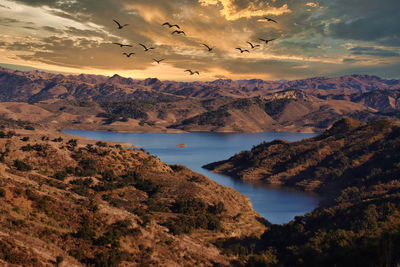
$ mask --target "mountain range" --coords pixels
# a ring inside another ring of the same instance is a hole
[[[26,72],[0,68],[0,101],[5,102],[0,109],[0,114],[11,116],[15,119],[29,117],[33,110],[37,116],[32,119],[46,123],[55,122],[60,127],[128,131],[184,131],[257,132],[269,130],[288,131],[322,131],[344,115],[364,121],[385,117],[399,118],[400,98],[400,80],[386,80],[375,76],[363,75],[355,75],[332,78],[313,78],[293,81],[233,80],[221,79],[210,82],[185,82],[161,81],[155,78],[136,80],[115,75],[111,77],[96,75],[66,75],[32,71]]]

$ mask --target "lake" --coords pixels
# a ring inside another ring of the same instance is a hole
[[[96,140],[111,141],[129,143],[140,146],[153,155],[157,156],[164,162],[168,164],[179,164],[184,165],[197,172],[206,176],[222,185],[230,187],[249,197],[254,209],[269,221],[276,224],[282,224],[288,222],[298,215],[303,215],[317,207],[319,200],[317,196],[308,193],[263,185],[257,185],[245,183],[227,176],[216,174],[201,167],[206,164],[212,162],[226,159],[235,154],[243,150],[248,150],[264,141],[271,141],[278,138],[290,141],[296,141],[315,136],[315,134],[274,132],[254,133],[216,133],[202,132],[180,133],[124,133],[78,130],[64,130],[65,133],[85,137]],[[177,144],[185,144],[186,147],[177,148]]]

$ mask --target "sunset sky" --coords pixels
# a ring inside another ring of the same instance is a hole
[[[0,66],[29,66],[48,71],[72,73],[89,73],[109,75],[117,74],[138,79],[154,77],[164,80],[214,80],[219,78],[240,79],[258,78],[268,80],[293,79],[321,76],[338,76],[348,74],[371,74],[389,78],[400,78],[400,0],[323,0],[319,1],[299,0],[258,0],[252,1],[236,0],[47,0],[0,0]],[[172,29],[160,25],[166,21],[180,25],[187,35],[171,35]],[[138,43],[154,46],[155,50],[144,52]],[[130,25],[118,30],[113,19]],[[133,48],[120,48],[112,42],[132,44]],[[267,45],[259,42],[258,38],[269,39],[278,38]],[[252,49],[245,41],[261,44],[260,48]],[[121,52],[136,52],[135,56],[126,59]],[[184,69],[198,70],[200,75],[189,75]],[[201,43],[217,47],[210,53]],[[240,53],[236,48],[250,49],[251,53]],[[267,22],[264,16],[275,19],[279,23]],[[156,64],[153,59],[167,58],[162,63]]]

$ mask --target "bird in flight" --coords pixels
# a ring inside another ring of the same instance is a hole
[[[114,22],[118,25],[118,29],[121,29],[129,25],[130,24],[127,24],[121,25],[117,20],[113,19]]]
[[[166,59],[162,59],[158,60],[153,58],[154,61],[158,63],[156,64],[160,64],[160,62],[165,60]]]
[[[125,53],[124,51],[123,55],[124,55],[128,58],[133,55],[134,55],[136,54],[132,52],[130,53]]]
[[[216,47],[210,47],[206,44],[203,43],[202,45],[206,47],[208,50],[208,52],[210,52]]]
[[[263,18],[265,19],[269,22],[279,23],[275,20],[267,17],[266,17]]]
[[[161,25],[163,26],[167,25],[169,28],[176,27],[178,29],[180,29],[180,26],[176,24],[173,25],[168,22],[166,22]]]
[[[241,51],[239,52],[241,53],[246,52],[250,53],[250,51],[246,49],[238,48],[234,48]]]
[[[271,39],[262,39],[260,38],[258,39],[266,43],[267,44],[271,41],[275,40],[277,38]]]
[[[260,45],[256,44],[257,45],[253,45],[251,42],[247,41],[247,42],[251,47],[253,49],[257,47],[260,47]]]
[[[197,74],[199,75],[199,72],[197,71],[192,71],[191,69],[187,69],[186,71],[185,69],[185,72],[189,72],[191,76],[192,75]]]
[[[119,46],[122,48],[123,47],[132,47],[132,45],[123,44],[119,43],[112,43]]]
[[[143,47],[145,52],[146,52],[150,50],[155,49],[154,47],[148,47],[150,48],[147,47],[143,44],[139,43],[139,45]]]
[[[176,31],[174,31],[171,33],[172,35],[176,33],[176,34],[180,35],[178,34],[182,34],[186,35],[184,31],[174,30]]]

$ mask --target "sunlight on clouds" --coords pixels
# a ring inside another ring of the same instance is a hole
[[[44,31],[37,28],[45,27],[62,30],[67,30],[71,28],[82,30],[90,30],[111,36],[113,36],[105,31],[103,26],[90,22],[84,23],[69,18],[65,18],[70,14],[60,9],[52,8],[47,6],[37,7],[33,7],[26,5],[17,3],[7,0],[0,0],[0,4],[10,8],[6,10],[0,9],[0,17],[11,17],[19,22],[8,30],[11,31],[15,34],[27,35],[27,33],[43,36],[50,35]],[[32,30],[28,27],[20,27],[24,25],[31,25]],[[66,17],[63,17],[58,14],[64,14]]]
[[[278,16],[283,14],[293,12],[289,9],[287,3],[278,8],[276,7],[272,7],[267,3],[261,3],[257,5],[253,2],[249,3],[247,8],[241,10],[237,10],[237,8],[234,4],[234,0],[198,0],[202,6],[217,5],[222,5],[221,14],[228,20],[236,20],[242,18],[247,18],[263,16],[270,15]]]
[[[308,2],[307,4],[306,2],[306,6],[312,7],[315,8],[319,7],[319,4],[317,3],[312,2]]]
[[[335,14],[330,1],[308,0],[267,0],[176,0],[172,1],[122,0],[99,0],[95,1],[73,0],[34,0],[0,0],[0,62],[33,66],[44,69],[63,72],[88,73],[110,75],[117,73],[123,76],[137,78],[157,77],[161,79],[190,80],[212,80],[219,77],[225,77],[233,79],[257,78],[272,79],[304,76],[340,70],[345,63],[347,67],[370,66],[380,66],[399,62],[399,46],[387,46],[373,40],[353,40],[345,36],[341,38],[336,37],[338,31],[347,26],[345,17]],[[172,29],[160,25],[166,21],[180,25],[187,35],[171,35]],[[112,19],[114,18],[130,25],[126,29],[118,30]],[[200,76],[192,76],[183,72],[187,68],[195,68],[201,72]],[[138,42],[155,47],[153,51],[144,53]],[[124,51],[136,52],[135,58],[128,60],[121,55]],[[113,42],[132,44],[132,48],[121,48],[111,44]],[[257,38],[278,38],[266,46]],[[162,64],[152,63],[152,58],[167,58]],[[247,41],[262,45],[255,49],[251,49]],[[240,54],[237,48],[249,49],[251,53]],[[264,17],[275,18],[280,23],[270,23]],[[211,53],[202,44],[204,43],[215,48]],[[41,7],[38,3],[48,3]]]
[[[162,21],[165,20],[165,14],[163,14],[162,10],[161,10],[157,8],[153,5],[137,4],[127,4],[123,7],[129,12],[131,12],[132,15],[137,14],[142,17],[142,18],[148,22],[158,21]]]

